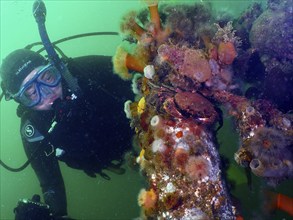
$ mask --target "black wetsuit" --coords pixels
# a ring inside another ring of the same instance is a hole
[[[72,100],[71,94],[64,83],[63,88],[64,98],[55,102],[53,111],[37,111],[26,109],[21,106],[18,109],[18,114],[21,118],[21,131],[22,139],[26,154],[29,158],[38,148],[36,155],[32,161],[31,164],[40,182],[42,189],[45,201],[56,216],[62,216],[67,214],[65,189],[63,180],[58,163],[58,160],[64,161],[69,167],[84,170],[88,175],[93,176],[109,165],[112,160],[120,160],[124,151],[131,148],[131,142],[132,132],[123,110],[123,103],[128,99],[132,99],[132,94],[129,82],[125,82],[112,72],[111,58],[102,56],[87,56],[68,60],[68,67],[73,76],[78,79],[78,83],[82,91],[82,96]],[[54,121],[58,122],[48,136],[48,132]]]

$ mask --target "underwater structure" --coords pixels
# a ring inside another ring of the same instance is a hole
[[[141,190],[137,199],[142,209],[142,214],[144,219],[236,219],[240,214],[233,203],[228,189],[218,148],[216,133],[223,123],[223,110],[234,119],[241,145],[235,151],[235,159],[238,164],[251,170],[254,174],[267,180],[269,184],[275,184],[293,176],[293,156],[292,152],[293,134],[292,115],[277,109],[278,105],[263,98],[248,98],[241,90],[238,80],[245,79],[245,74],[234,74],[241,72],[242,65],[248,65],[253,56],[249,41],[249,33],[254,44],[269,53],[259,42],[254,26],[263,21],[256,21],[263,11],[256,5],[246,11],[238,21],[239,37],[229,18],[213,16],[209,5],[200,4],[184,5],[160,5],[160,11],[158,1],[146,1],[149,9],[138,13],[133,11],[124,16],[121,25],[121,30],[129,44],[120,46],[113,58],[114,70],[121,78],[132,81],[136,99],[125,102],[125,111],[136,134],[141,149],[136,161],[140,166],[141,171],[146,177],[149,188]],[[292,64],[291,50],[287,50],[288,62]],[[259,13],[252,13],[256,9]]]

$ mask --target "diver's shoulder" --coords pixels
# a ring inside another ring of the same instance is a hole
[[[37,111],[28,109],[27,108],[25,112],[24,110],[20,116],[21,120],[20,127],[20,131],[21,135],[26,141],[31,142],[36,142],[42,140],[48,131],[49,128],[52,123],[51,124],[52,118],[52,114],[48,111]]]
[[[69,58],[66,62],[67,64],[69,69],[75,69],[80,71],[84,71],[83,70],[82,68],[91,69],[103,69],[109,67],[109,66],[112,67],[112,58],[111,56],[95,55],[86,55],[88,56],[84,56]]]

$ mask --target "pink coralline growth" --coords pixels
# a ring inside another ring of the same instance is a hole
[[[212,77],[212,72],[206,56],[202,50],[197,50],[186,48],[179,48],[175,46],[163,44],[159,47],[158,52],[160,62],[165,61],[171,63],[177,69],[180,74],[184,75],[200,82],[204,82]]]
[[[189,49],[185,51],[184,57],[184,61],[183,65],[180,70],[180,73],[188,77],[196,80],[201,83],[206,81],[212,77],[212,73],[207,59],[203,51],[201,50],[195,50]]]
[[[211,166],[209,161],[203,157],[199,156],[190,156],[186,164],[185,170],[189,178],[196,181],[201,180],[207,177],[208,178],[210,170],[211,170]]]
[[[232,64],[232,63],[236,56],[236,52],[234,46],[230,41],[226,43],[222,42],[219,47],[219,51],[217,56],[217,60],[211,58],[201,49],[192,49],[185,47],[180,47],[172,45],[167,44],[163,44],[157,49],[158,55],[156,59],[159,65],[166,62],[172,65],[179,74],[187,77],[192,79],[198,83],[206,83],[207,86],[216,90],[220,90],[227,89],[231,85],[232,81],[233,72],[225,66]]]
[[[141,151],[137,159],[138,164],[148,183],[148,189],[141,192],[140,203],[144,219],[236,219],[238,212],[230,197],[230,193],[226,186],[216,139],[216,127],[222,123],[222,115],[220,107],[226,110],[227,114],[233,117],[240,139],[240,146],[235,155],[235,159],[239,165],[250,169],[258,176],[277,182],[291,177],[292,171],[292,150],[293,122],[292,117],[279,111],[275,107],[265,100],[250,101],[243,96],[234,94],[234,89],[238,87],[233,70],[233,62],[237,55],[237,47],[241,42],[233,29],[231,21],[224,27],[217,26],[218,31],[204,35],[202,29],[213,30],[209,26],[215,25],[206,21],[193,21],[191,17],[187,18],[189,31],[192,25],[204,24],[204,27],[195,29],[186,37],[181,37],[184,33],[184,23],[176,21],[168,16],[180,11],[180,16],[184,16],[183,9],[198,11],[203,8],[196,5],[183,7],[177,10],[177,6],[170,10],[161,21],[159,8],[156,1],[154,5],[148,5],[152,24],[144,26],[146,37],[139,37],[134,49],[133,57],[140,58],[147,67],[141,72],[141,77],[134,77],[133,82],[138,90],[136,100],[132,102],[125,109],[131,125],[135,131]],[[134,29],[134,24],[131,37],[136,38],[138,33]],[[136,69],[127,64],[129,72]],[[210,17],[197,15],[197,19]],[[201,11],[208,13],[206,9]]]
[[[158,58],[157,58],[159,63],[168,62],[172,64],[178,71],[182,68],[184,61],[185,54],[185,50],[182,48],[177,47],[173,45],[163,44],[158,48],[157,52],[158,54]]]

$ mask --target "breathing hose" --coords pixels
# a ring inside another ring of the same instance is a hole
[[[18,168],[13,168],[4,163],[1,159],[0,161],[0,165],[9,171],[14,172],[19,172],[25,169],[30,163],[33,159],[35,154],[37,153],[35,151],[30,158],[21,166]]]

